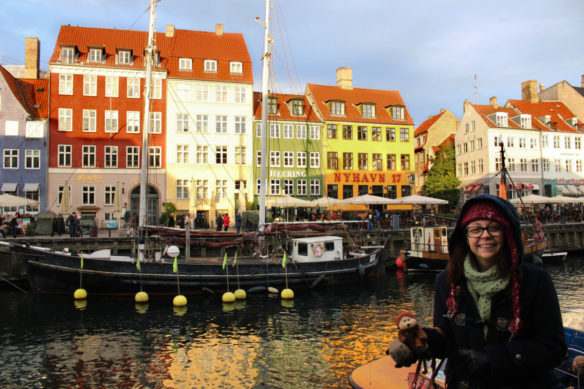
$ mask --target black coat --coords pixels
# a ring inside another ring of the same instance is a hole
[[[520,280],[520,303],[523,326],[517,337],[511,340],[508,328],[513,316],[511,286],[493,296],[491,318],[488,322],[488,333],[485,341],[483,326],[474,301],[466,286],[466,282],[460,283],[461,289],[459,294],[460,310],[453,318],[448,318],[446,302],[450,292],[445,270],[437,276],[435,285],[434,326],[440,328],[446,336],[447,341],[433,333],[430,334],[430,347],[434,355],[440,358],[449,357],[447,368],[447,380],[450,387],[456,388],[461,381],[469,382],[473,388],[553,388],[555,384],[553,368],[561,363],[567,351],[559,304],[554,286],[548,273],[543,269],[524,262],[521,266],[522,276]],[[469,376],[466,365],[457,361],[456,351],[462,348],[479,350],[487,353],[491,371],[488,377],[475,377]]]

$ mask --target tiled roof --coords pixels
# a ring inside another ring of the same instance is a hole
[[[301,95],[270,93],[269,97],[277,97],[277,107],[278,115],[268,115],[268,120],[277,121],[297,121],[320,122],[320,120],[311,106],[308,102],[305,96]],[[254,98],[253,102],[254,106],[254,117],[257,121],[262,119],[262,92],[254,92]],[[292,107],[290,101],[293,99],[302,99],[305,110],[304,115],[300,116],[296,115],[292,115],[289,109]],[[290,105],[286,104],[290,102]]]
[[[193,31],[176,29],[172,37],[167,37],[165,33],[155,33],[155,39],[156,47],[160,57],[159,69],[168,70],[168,78],[204,79],[253,83],[252,64],[242,33],[225,33],[218,35],[214,32]],[[75,47],[78,55],[74,65],[85,65],[93,67],[109,67],[139,69],[145,69],[144,54],[149,33],[145,31],[138,31],[68,26],[62,26],[50,62],[52,64],[61,64],[60,51],[62,46]],[[119,49],[132,50],[133,60],[131,64],[125,65],[116,63],[116,54]],[[104,59],[101,63],[89,62],[89,48],[103,48],[105,55]],[[192,58],[192,71],[179,71],[179,58]],[[203,63],[205,59],[217,60],[217,72],[204,72]],[[230,73],[230,61],[242,63],[242,74]]]
[[[572,111],[562,102],[558,101],[544,101],[533,103],[527,100],[508,100],[508,103],[524,114],[530,114],[532,117],[532,127],[544,130],[551,130],[570,132],[579,132],[566,122],[566,120],[576,117]],[[547,115],[550,115],[550,121],[551,125],[547,125],[538,119]],[[579,122],[580,126],[582,123],[580,120]]]
[[[430,117],[425,121],[417,127],[414,133],[414,136],[417,136],[422,133],[426,131],[438,120],[447,112],[445,111]]]
[[[327,86],[311,84],[307,84],[307,90],[314,96],[318,109],[326,121],[338,121],[402,125],[413,125],[413,121],[409,113],[399,92],[397,91],[391,91],[367,89],[356,88],[350,89],[345,89],[335,86]],[[328,107],[326,103],[331,100],[340,100],[345,101],[345,116],[331,115]],[[364,118],[356,107],[363,103],[374,103],[376,106],[375,111],[377,118]],[[400,105],[404,107],[404,120],[396,120],[391,118],[385,108],[394,105]]]
[[[455,133],[451,134],[446,138],[445,139],[440,145],[440,147],[444,146],[448,144],[449,144],[454,147],[455,143]]]
[[[32,118],[48,118],[48,79],[15,79],[4,67],[0,65],[0,73],[4,78],[14,97],[21,105],[28,114],[30,114]]]
[[[500,106],[496,108],[490,105],[477,105],[469,103],[481,116],[486,123],[490,127],[498,127],[493,116],[491,118],[487,117],[498,112],[507,113],[508,119],[508,124],[507,128],[517,129],[521,128],[518,124],[509,119],[518,115],[518,113],[513,109]]]

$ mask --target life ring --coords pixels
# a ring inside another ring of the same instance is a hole
[[[312,248],[313,254],[315,257],[321,257],[324,253],[324,246],[322,242],[320,242],[312,244]]]

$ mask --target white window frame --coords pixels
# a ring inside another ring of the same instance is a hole
[[[320,168],[320,152],[310,152],[310,168]]]
[[[3,168],[6,169],[18,169],[19,167],[19,149],[4,149],[3,152]]]
[[[297,166],[299,168],[305,168],[307,163],[307,156],[306,152],[302,151],[298,151],[296,154]]]
[[[242,74],[243,72],[243,66],[242,62],[236,61],[231,61],[230,64],[230,73],[233,74]]]
[[[187,144],[177,144],[176,147],[176,163],[179,164],[188,164],[189,162],[189,145]]]
[[[215,116],[216,128],[216,133],[220,134],[221,133],[227,133],[227,124],[228,122],[227,115],[217,115]]]
[[[204,60],[204,72],[209,73],[217,73],[217,61],[215,60]]]
[[[83,113],[82,132],[96,132],[96,121],[97,111],[95,110],[88,110],[84,109]]]
[[[273,195],[280,195],[280,180],[278,179],[270,179],[270,194]]]
[[[97,96],[97,75],[89,74],[85,74],[83,77],[83,95],[86,96]]]
[[[293,168],[294,166],[294,152],[292,151],[284,151],[283,157],[284,167],[287,168]]]
[[[71,132],[72,130],[72,124],[73,110],[70,108],[59,108],[58,111],[58,131],[62,131]]]
[[[106,110],[104,113],[104,129],[105,133],[116,133],[119,131],[119,127],[118,112],[117,110]]]
[[[235,164],[240,165],[245,165],[246,163],[246,147],[244,146],[235,146]]]
[[[310,130],[310,139],[313,140],[319,140],[320,138],[320,126],[316,125],[311,125],[309,126]]]
[[[118,97],[119,95],[119,77],[117,76],[106,76],[105,81],[105,97]]]
[[[74,48],[70,47],[61,47],[61,63],[64,64],[73,64],[75,61],[75,52]]]
[[[151,98],[154,99],[162,99],[162,79],[157,78],[153,79],[152,78],[151,87]]]
[[[185,179],[177,179],[176,182],[176,196],[177,200],[188,200],[189,198],[189,180]]]
[[[277,123],[270,123],[270,130],[269,137],[272,139],[280,138],[280,125]]]
[[[245,116],[240,116],[238,115],[234,117],[234,121],[235,125],[234,128],[234,132],[238,134],[245,134],[246,132],[246,125],[247,121]]]
[[[222,145],[216,145],[215,150],[215,164],[218,165],[224,165],[228,164],[228,146]]]
[[[118,64],[123,65],[128,65],[132,63],[132,56],[130,51],[128,50],[119,50],[117,55],[118,59]]]
[[[197,145],[196,152],[196,164],[203,165],[209,164],[208,163],[208,146],[204,145]]]
[[[161,147],[159,146],[150,146],[148,152],[148,164],[150,168],[160,168],[161,166],[162,158]]]
[[[216,180],[216,195],[215,199],[218,200],[222,199],[227,198],[227,193],[228,189],[227,180]]]
[[[280,167],[280,151],[270,151],[270,167]]]
[[[116,190],[115,185],[105,185],[104,188],[104,205],[109,206],[113,206],[114,204],[115,190]]]
[[[96,146],[94,145],[82,145],[82,167],[85,168],[95,168],[96,166]]]
[[[126,124],[126,129],[127,133],[140,133],[140,111],[127,111],[126,116],[127,123]]]
[[[162,133],[162,113],[160,112],[150,112],[150,114],[149,133],[154,134],[158,134]]]
[[[286,139],[293,139],[294,137],[294,125],[290,124],[283,124],[283,138]]]
[[[115,146],[107,145],[105,146],[104,147],[104,168],[117,168],[119,159],[118,146]]]
[[[73,82],[74,82],[72,74],[61,74],[63,73],[59,74],[59,95],[73,95]]]
[[[140,168],[140,150],[139,146],[126,146],[126,168]]]
[[[88,62],[97,63],[101,63],[103,60],[103,56],[102,58],[103,53],[103,49],[95,48],[89,48]]]
[[[296,182],[297,192],[296,192],[298,196],[305,196],[307,193],[307,180],[305,179],[298,179]]]
[[[234,89],[234,103],[246,103],[247,99],[246,97],[247,95],[246,87],[242,86],[235,86]]]
[[[59,144],[58,147],[58,167],[71,167],[72,165],[72,145]]]
[[[290,179],[284,179],[282,184],[283,190],[285,195],[294,195],[294,180]]]
[[[195,127],[197,132],[200,133],[208,133],[208,115],[206,114],[197,114],[196,117]]]
[[[95,186],[93,185],[82,185],[82,204],[85,205],[95,205]]]
[[[196,199],[199,200],[207,200],[209,191],[208,188],[208,180],[197,180],[196,183]]]
[[[36,170],[40,169],[41,162],[41,150],[39,149],[26,149],[25,152],[25,169],[30,170]]]
[[[189,117],[187,113],[183,113],[179,112],[176,114],[177,122],[177,132],[182,133],[188,133],[189,131]]]
[[[127,93],[126,97],[129,98],[140,98],[140,78],[136,77],[127,77],[126,81],[127,85]]]
[[[296,126],[297,139],[307,139],[307,125],[303,124]]]
[[[190,58],[179,58],[179,71],[191,71],[192,69],[192,59]]]
[[[320,180],[316,179],[311,179],[310,182],[310,192],[311,196],[319,196],[321,192],[320,187]]]
[[[215,95],[216,93],[216,102],[227,102],[228,96],[228,92],[229,88],[227,86],[223,85],[217,85]]]

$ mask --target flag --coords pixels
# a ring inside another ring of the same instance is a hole
[[[499,197],[506,200],[507,198],[507,192],[505,176],[505,172],[503,170],[501,173],[501,178],[499,188]]]
[[[222,269],[224,270],[226,266],[227,262],[227,253],[225,253],[224,260],[222,265]]]
[[[285,252],[283,258],[282,263],[282,267],[284,268],[286,267],[286,263],[287,257],[286,259],[286,254]]]
[[[84,266],[84,261],[83,254],[80,254],[80,268],[83,268]]]
[[[173,272],[177,273],[178,271],[177,256],[175,256],[173,266]]]
[[[137,260],[136,265],[137,270],[141,272],[141,268],[140,259],[138,256]]]
[[[237,251],[234,256],[234,261],[232,267],[236,266],[237,256]]]

